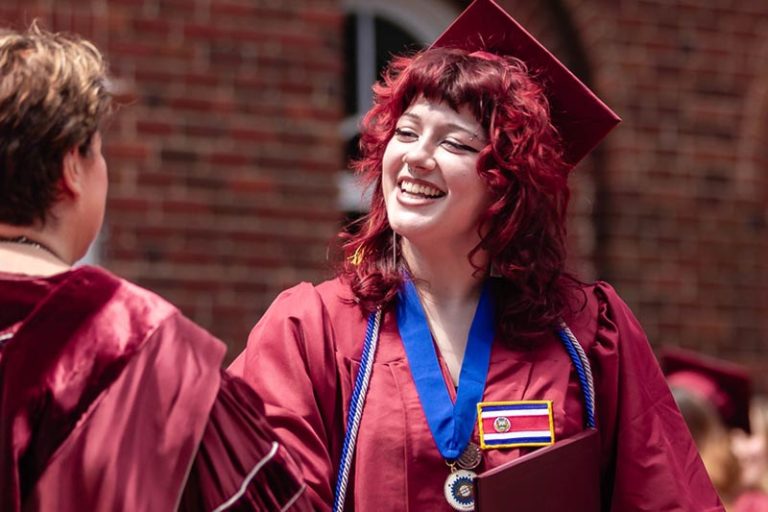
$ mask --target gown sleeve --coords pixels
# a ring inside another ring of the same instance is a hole
[[[707,474],[688,429],[676,405],[642,328],[630,310],[609,285],[600,282],[595,289],[597,313],[596,341],[589,352],[596,384],[596,406],[602,442],[603,463],[603,509],[615,512],[649,511],[691,511],[704,512],[724,510]]]
[[[287,450],[275,437],[263,414],[263,405],[260,399],[245,382],[221,369],[221,386],[209,415],[207,424],[176,512],[229,511],[273,511],[308,512],[312,510],[308,498],[304,495],[306,487],[294,462]]]
[[[341,401],[338,389],[333,329],[325,306],[313,286],[306,282],[284,292],[277,298],[251,332],[245,349],[230,366],[229,371],[241,377],[253,387],[264,403],[266,416],[275,433],[288,448],[300,467],[307,486],[307,493],[316,510],[330,510],[333,499],[332,484],[334,470],[338,462],[338,442],[340,426],[335,418],[341,417]]]

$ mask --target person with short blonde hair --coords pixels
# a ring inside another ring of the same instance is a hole
[[[7,31],[0,32],[0,73],[3,77],[0,89],[0,151],[4,164],[2,177],[3,200],[0,206],[0,222],[25,225],[46,222],[50,208],[56,202],[63,161],[66,152],[76,147],[81,155],[86,155],[91,148],[91,142],[112,110],[113,98],[108,86],[107,65],[99,50],[89,42],[78,37],[43,32],[35,22],[26,33]]]
[[[113,107],[105,61],[94,45],[77,36],[47,32],[34,23],[27,32],[0,32],[0,511],[9,512],[44,510],[79,511],[309,510],[298,468],[266,422],[259,397],[244,383],[221,369],[226,347],[159,297],[101,269],[88,266],[74,267],[99,232],[104,216],[108,180],[106,162],[101,151],[101,130]]]

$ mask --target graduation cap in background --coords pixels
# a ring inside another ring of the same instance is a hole
[[[530,71],[541,80],[550,103],[552,122],[558,131],[564,144],[564,157],[566,162],[574,167],[622,120],[609,108],[583,83],[516,21],[492,0],[475,0],[445,31],[431,46],[459,48],[471,51],[483,51],[516,57],[525,63]]]
[[[681,349],[667,349],[660,354],[660,364],[670,386],[683,388],[712,404],[719,413],[727,427],[740,428],[750,434],[749,407],[751,395],[751,379],[746,369],[737,364]]]

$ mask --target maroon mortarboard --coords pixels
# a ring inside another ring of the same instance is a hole
[[[750,433],[749,408],[751,393],[751,379],[746,369],[737,364],[681,349],[667,349],[660,354],[660,363],[670,386],[684,388],[693,394],[710,402],[718,412],[727,426],[740,428]]]
[[[622,120],[609,108],[584,84],[515,20],[492,0],[475,0],[445,31],[431,47],[451,47],[513,56],[523,61],[531,72],[535,73],[546,89],[550,104],[553,125],[557,128],[564,145],[564,156],[567,163],[576,165]]]

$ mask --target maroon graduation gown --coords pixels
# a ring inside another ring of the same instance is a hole
[[[84,267],[47,278],[0,274],[0,334],[15,333],[0,344],[0,508],[3,512],[46,510],[65,512],[86,510],[123,511],[211,510],[229,501],[232,510],[310,510],[298,469],[266,424],[260,399],[245,383],[219,369],[226,349],[222,343],[181,315],[177,309],[155,295],[96,268]]]
[[[641,511],[714,511],[723,510],[639,324],[610,286],[600,283],[584,288],[587,305],[567,321],[589,357],[595,379],[597,422],[601,437],[603,509],[618,512]],[[324,511],[330,507],[350,394],[359,365],[366,320],[352,300],[350,289],[337,279],[314,287],[306,282],[282,293],[252,331],[246,348],[229,369],[249,382],[264,400],[268,419],[284,442],[294,447],[315,506]],[[346,508],[362,511],[450,510],[443,496],[443,483],[449,471],[432,438],[410,372],[393,309],[385,311],[366,406],[362,417]],[[584,417],[581,391],[568,354],[553,333],[525,346],[498,339],[494,341],[483,401],[553,400],[555,439],[568,438],[583,429]],[[480,472],[521,456],[524,449],[485,450]],[[448,390],[456,397],[443,365]],[[477,426],[472,439],[478,443]]]

